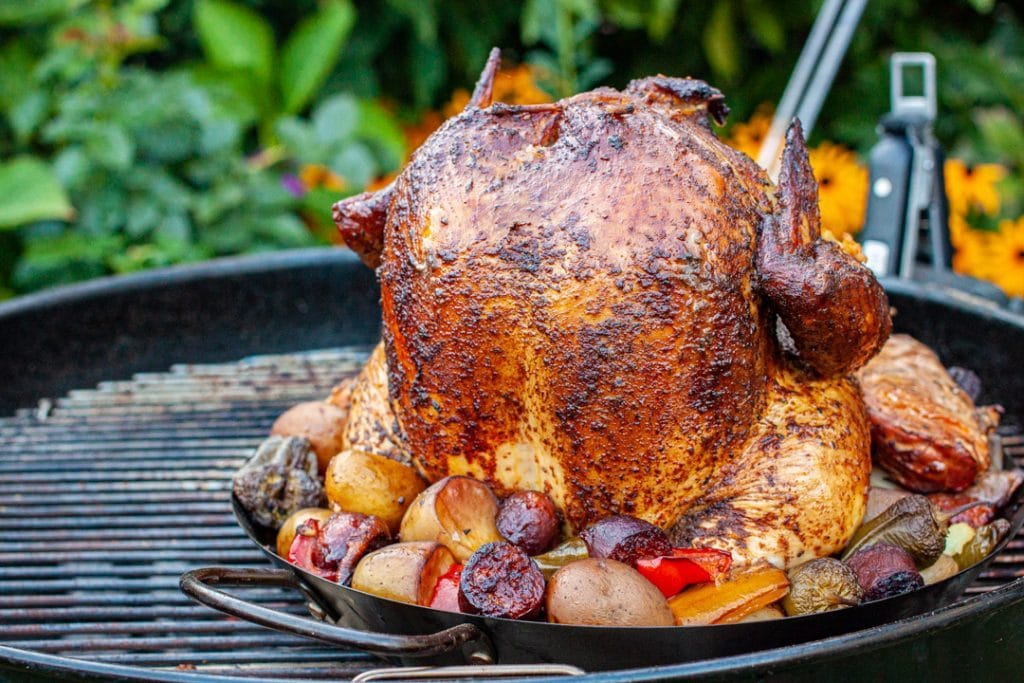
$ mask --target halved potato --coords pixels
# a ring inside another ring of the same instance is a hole
[[[424,490],[426,484],[413,468],[383,456],[356,450],[346,450],[336,455],[331,461],[325,474],[325,491],[329,501],[343,511],[377,516],[385,522],[392,534],[398,529],[406,510],[419,493]]]
[[[631,626],[673,626],[673,614],[660,590],[629,565],[607,558],[590,558],[566,564],[553,575],[547,587],[546,602],[548,621],[555,623],[586,625]]]
[[[332,510],[321,508],[303,508],[290,515],[285,521],[279,530],[276,539],[276,549],[279,556],[287,559],[298,525],[310,519],[314,519],[322,524],[332,514]]]
[[[483,483],[471,478],[462,476],[449,476],[435,483],[421,493],[407,510],[402,521],[399,535],[402,541],[435,541],[447,547],[459,562],[464,562],[479,548],[487,543],[504,540],[497,528],[495,520],[498,512],[498,501],[490,489]]]
[[[381,597],[418,605],[429,606],[439,577],[445,574],[456,560],[451,552],[439,543],[427,541],[392,544],[368,554],[361,559],[354,572],[351,584],[353,588]]]

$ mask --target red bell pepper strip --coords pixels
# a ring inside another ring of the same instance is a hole
[[[454,563],[446,573],[439,577],[429,604],[432,608],[454,612],[461,612],[458,599],[461,576],[463,568],[462,564]]]
[[[677,594],[688,585],[712,581],[727,571],[731,565],[732,559],[729,553],[713,549],[695,548],[673,548],[672,555],[641,559],[636,562],[636,569],[662,592],[666,598]]]

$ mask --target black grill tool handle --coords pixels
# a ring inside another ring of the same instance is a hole
[[[362,631],[333,625],[263,607],[227,593],[213,586],[248,587],[278,587],[302,589],[294,575],[286,570],[209,567],[186,572],[180,579],[180,590],[196,601],[230,615],[282,632],[386,656],[425,657],[452,651],[476,640],[479,652],[470,652],[466,658],[476,663],[486,662],[492,655],[489,640],[481,630],[472,624],[460,624],[432,634],[416,635],[402,635]]]

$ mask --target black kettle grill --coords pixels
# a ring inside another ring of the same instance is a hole
[[[50,680],[54,678],[182,681],[335,680],[379,675],[383,663],[366,654],[271,632],[194,604],[178,591],[178,575],[202,565],[267,566],[259,551],[233,522],[229,478],[281,411],[298,401],[323,397],[340,376],[354,372],[379,333],[378,293],[371,272],[345,251],[324,249],[224,261],[94,282],[27,297],[0,306],[0,416],[0,472],[0,678]],[[1012,540],[961,600],[919,616],[789,647],[766,649],[751,641],[748,654],[652,667],[641,650],[627,669],[585,674],[592,681],[687,679],[880,680],[973,677],[980,680],[1018,680],[1024,669],[1024,538]],[[887,281],[897,330],[914,335],[934,348],[946,364],[972,368],[985,383],[981,401],[1003,404],[1007,434],[1018,432],[1024,412],[1024,319],[942,285]],[[240,591],[251,601],[307,620],[305,598],[297,591],[259,585]],[[1024,442],[1015,436],[1004,437],[1005,457],[1024,457]],[[531,672],[553,676],[570,670],[554,667]]]

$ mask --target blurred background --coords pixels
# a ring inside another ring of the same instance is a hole
[[[340,197],[388,182],[423,138],[463,106],[491,46],[502,46],[505,62],[495,96],[505,102],[537,103],[601,85],[623,87],[631,78],[657,73],[703,77],[725,92],[733,113],[721,136],[754,157],[821,2],[814,0],[723,0],[687,3],[670,0],[0,0],[0,299],[77,280],[229,255],[336,242],[328,208]],[[1020,4],[990,0],[871,0],[811,139],[811,160],[820,184],[824,226],[836,234],[857,232],[863,221],[869,179],[862,159],[877,139],[876,122],[889,108],[888,58],[893,51],[930,51],[938,58],[939,110],[936,134],[950,156],[946,166],[956,270],[993,281],[1011,295],[1024,295],[1024,15]]]

